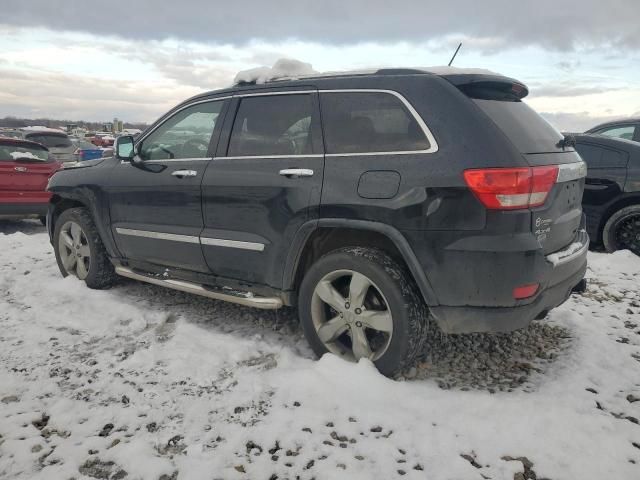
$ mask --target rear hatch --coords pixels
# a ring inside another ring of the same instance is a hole
[[[60,164],[53,159],[45,148],[28,142],[0,142],[0,201],[11,202],[21,202],[46,201],[48,194],[45,190],[50,177],[60,168]]]
[[[478,75],[456,75],[447,79],[453,83],[475,103],[495,124],[523,156],[534,171],[554,166],[558,166],[558,176],[542,205],[530,207],[532,213],[531,224],[531,231],[535,234],[545,253],[553,253],[563,249],[575,242],[581,229],[583,230],[581,205],[586,173],[586,166],[572,146],[567,146],[564,141],[565,137],[521,99],[529,93],[526,86],[512,79],[498,76]]]
[[[74,154],[75,148],[67,135],[62,132],[58,133],[54,132],[35,132],[24,135],[26,139],[43,145],[48,148],[55,159],[61,162],[71,162],[75,161]]]

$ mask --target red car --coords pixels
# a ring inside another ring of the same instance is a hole
[[[45,190],[49,179],[63,165],[53,158],[46,147],[35,142],[14,138],[0,137],[0,219],[15,218],[39,218],[43,221],[47,212],[48,204],[51,194]]]
[[[90,139],[91,143],[99,147],[113,147],[115,138],[110,134],[97,134],[92,138]]]

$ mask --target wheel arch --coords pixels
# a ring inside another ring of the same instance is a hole
[[[597,240],[598,244],[603,242],[603,234],[604,228],[609,219],[618,211],[626,207],[633,205],[640,205],[640,192],[633,192],[620,197],[611,203],[604,211],[600,218],[597,232],[598,236]]]
[[[347,246],[359,246],[376,247],[385,251],[393,258],[406,267],[419,289],[427,305],[432,306],[438,305],[437,299],[427,276],[406,239],[398,230],[386,224],[370,221],[342,219],[321,219],[308,222],[301,227],[294,238],[286,260],[283,278],[283,289],[288,291],[297,290],[306,272],[313,262],[330,251]]]
[[[64,211],[73,208],[82,207],[87,208],[87,205],[76,199],[65,197],[58,194],[53,194],[49,201],[47,224],[48,233],[51,241],[53,241],[53,234],[57,220]]]
[[[86,208],[93,218],[102,241],[110,257],[119,257],[118,252],[114,241],[108,227],[109,219],[100,214],[95,202],[76,192],[64,192],[64,194],[59,192],[54,192],[49,202],[49,207],[47,215],[47,228],[50,240],[53,244],[53,235],[57,220],[62,213],[71,208]],[[107,220],[106,225],[103,220]]]

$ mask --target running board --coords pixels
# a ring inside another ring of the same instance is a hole
[[[157,278],[134,272],[133,270],[122,266],[116,266],[115,271],[118,275],[140,281],[173,289],[214,299],[262,309],[277,309],[283,307],[283,301],[277,297],[255,297],[249,292],[232,291],[231,293],[221,290],[206,288],[201,285],[181,280]]]

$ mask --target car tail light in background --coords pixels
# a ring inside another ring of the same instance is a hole
[[[513,289],[513,298],[517,300],[525,299],[533,296],[538,290],[539,286],[538,282],[534,284],[530,284],[517,287]]]
[[[478,198],[487,208],[502,210],[526,208],[542,205],[558,179],[558,166],[538,166],[536,167],[501,168],[474,169],[464,170],[464,176],[465,182]]]

